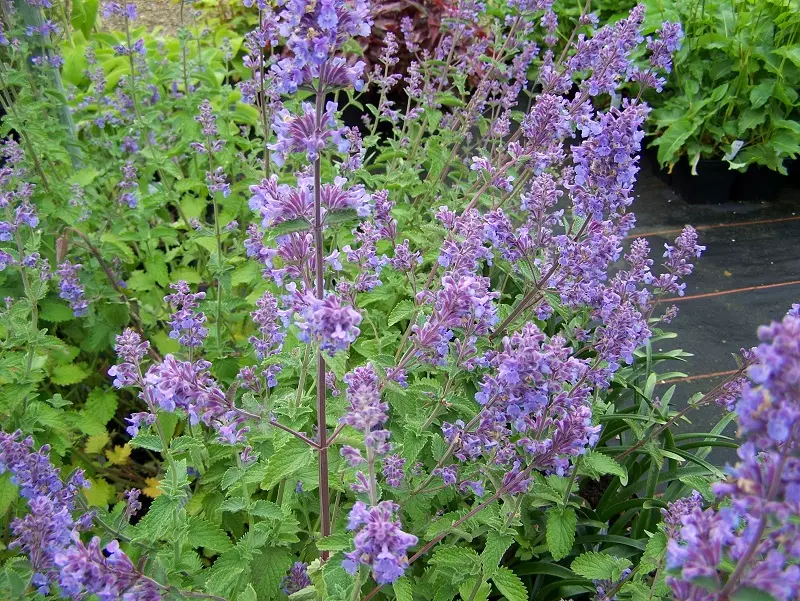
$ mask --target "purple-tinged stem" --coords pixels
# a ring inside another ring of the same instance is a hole
[[[321,537],[328,537],[331,532],[329,479],[328,469],[328,446],[326,438],[326,400],[327,388],[325,384],[326,364],[321,348],[317,348],[317,377],[316,381],[317,397],[317,414],[319,461],[319,484]],[[318,156],[314,163],[314,237],[316,284],[316,298],[320,300],[324,298],[324,278],[322,222],[321,191],[321,158]],[[319,80],[316,92],[316,128],[321,128],[324,98],[323,84]],[[322,559],[326,561],[329,555],[328,551],[322,551]]]

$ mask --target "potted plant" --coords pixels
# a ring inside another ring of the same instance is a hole
[[[776,196],[786,169],[786,162],[800,153],[800,123],[797,119],[798,89],[800,85],[800,47],[796,43],[800,29],[799,2],[772,0],[753,2],[746,0],[709,0],[702,2],[679,0],[662,11],[666,17],[683,22],[686,33],[683,46],[677,56],[663,95],[654,104],[650,129],[659,164],[673,175],[673,184],[689,202],[723,202],[730,199],[757,200]]]

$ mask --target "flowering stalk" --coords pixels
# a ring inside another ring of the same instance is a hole
[[[327,412],[326,403],[327,389],[325,383],[326,364],[321,345],[317,349],[317,364],[316,385],[318,444],[319,462],[320,512],[321,536],[326,537],[331,534],[329,476],[327,430]],[[317,300],[321,301],[324,297],[324,251],[322,231],[322,209],[321,156],[317,157],[313,164],[314,174],[314,222],[313,220],[315,260],[315,292]],[[315,101],[315,109],[317,133],[321,136],[324,98],[325,92],[321,77],[317,82]],[[322,551],[323,560],[327,558],[327,552]]]

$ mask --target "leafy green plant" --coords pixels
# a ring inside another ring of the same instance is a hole
[[[637,599],[669,599],[661,509],[697,489],[705,494],[722,473],[705,459],[711,447],[734,445],[723,433],[728,417],[711,433],[675,433],[673,427],[697,407],[733,402],[751,357],[727,381],[678,411],[670,405],[674,387],[656,395],[659,366],[687,355],[653,350],[676,311],[666,307],[703,250],[689,227],[667,249],[662,265],[654,268],[645,239],[622,248],[632,226],[630,206],[647,108],[637,99],[612,102],[638,59],[664,66],[677,33],[665,25],[646,57],[639,56],[643,9],[585,39],[593,21],[578,13],[561,59],[555,54],[560,26],[548,2],[515,2],[503,9],[460,3],[442,20],[443,34],[432,53],[405,40],[412,61],[402,78],[395,71],[400,40],[387,35],[377,68],[365,73],[356,39],[369,34],[369,12],[361,2],[326,3],[249,3],[256,29],[243,36],[227,25],[205,32],[203,17],[187,9],[179,35],[162,39],[136,26],[134,6],[111,3],[101,10],[122,24],[121,32],[96,31],[96,5],[86,0],[67,7],[39,0],[27,3],[38,23],[33,31],[13,13],[3,13],[2,102],[5,110],[1,176],[0,280],[6,305],[0,313],[0,512],[7,531],[0,588],[6,598],[273,600],[463,599],[580,599],[591,593]]]
[[[678,2],[663,6],[664,17],[681,21],[686,29],[685,43],[675,59],[675,66],[663,97],[654,103],[651,134],[655,136],[659,163],[671,166],[685,156],[694,171],[700,159],[728,160],[732,168],[743,170],[752,165],[762,165],[785,175],[787,159],[795,158],[800,150],[800,126],[797,109],[800,84],[799,5],[793,1],[774,0],[718,2],[710,0],[703,2]]]

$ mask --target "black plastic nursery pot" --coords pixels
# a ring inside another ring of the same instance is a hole
[[[676,192],[687,202],[691,204],[718,204],[729,202],[732,198],[733,189],[739,174],[735,171],[730,169],[727,161],[717,160],[699,160],[696,169],[697,175],[693,175],[690,166],[685,156],[675,166],[672,173],[672,185]]]
[[[733,189],[732,199],[738,201],[756,202],[761,201],[776,201],[787,178],[776,171],[760,165],[752,165],[744,172],[738,172]]]

